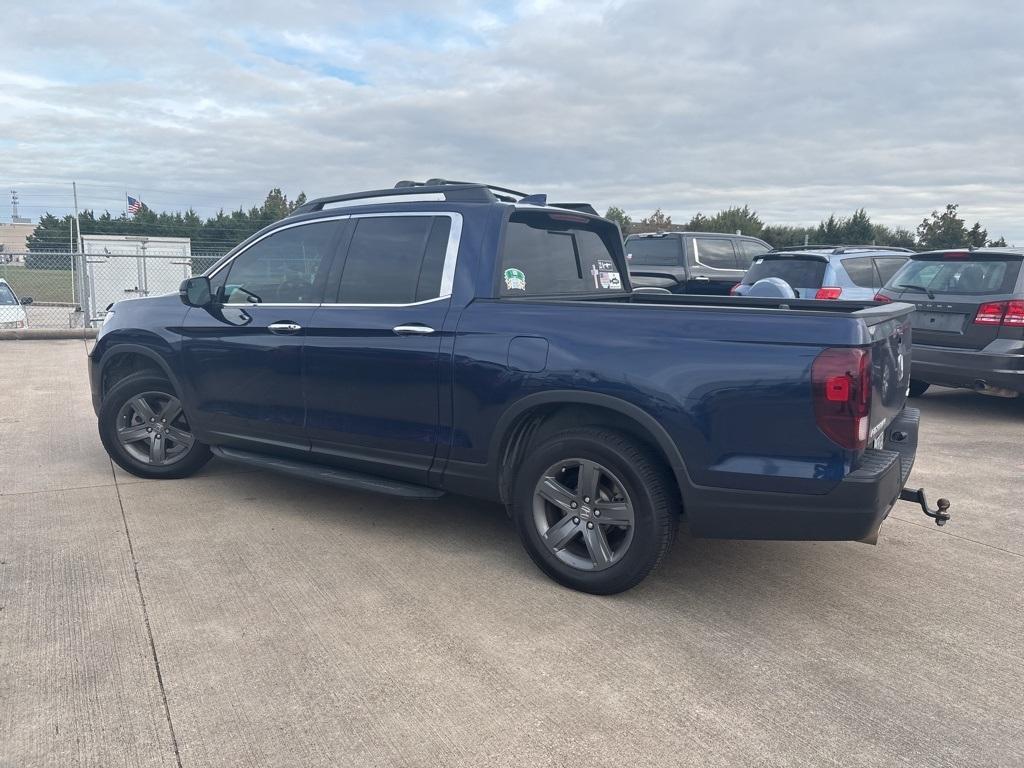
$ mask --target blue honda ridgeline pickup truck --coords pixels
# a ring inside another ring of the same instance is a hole
[[[682,514],[697,537],[870,541],[900,494],[924,505],[923,494],[903,490],[915,457],[919,411],[904,406],[910,373],[910,304],[672,295],[655,289],[631,291],[619,229],[584,204],[556,204],[489,185],[435,181],[313,200],[248,239],[174,295],[120,301],[108,311],[90,358],[92,395],[103,443],[115,463],[141,478],[181,478],[196,472],[212,456],[322,481],[410,498],[434,498],[450,491],[504,502],[529,554],[543,571],[563,585],[593,593],[616,593],[639,583],[667,553]]]

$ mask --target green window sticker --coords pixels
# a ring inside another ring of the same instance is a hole
[[[526,290],[526,277],[524,272],[517,268],[507,268],[503,274],[506,290]]]

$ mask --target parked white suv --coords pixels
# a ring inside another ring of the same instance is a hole
[[[20,301],[11,287],[4,279],[0,279],[0,329],[18,329],[28,327],[28,322],[26,312],[23,305],[31,304],[31,297]]]

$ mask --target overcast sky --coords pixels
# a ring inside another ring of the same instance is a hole
[[[932,209],[957,201],[966,218],[1024,245],[1024,16],[1019,0],[888,0],[884,2],[813,0],[657,2],[442,2],[146,2],[119,3],[6,0],[0,23],[0,185],[20,189],[23,216],[67,209],[69,181],[79,181],[85,206],[121,210],[124,189],[156,209],[194,206],[202,213],[259,202],[271,186],[314,195],[390,186],[398,179],[439,176],[492,183],[625,208],[637,218],[659,206],[678,220],[731,205],[749,204],[771,223],[807,223],[864,206],[876,221],[913,227]],[[10,221],[7,192],[0,197],[0,219]]]

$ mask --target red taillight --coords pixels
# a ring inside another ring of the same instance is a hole
[[[815,299],[820,299],[831,300],[838,299],[842,293],[842,287],[820,287],[815,294]]]
[[[893,299],[880,293],[876,293],[874,297],[874,301],[881,303],[891,303]]]
[[[965,251],[959,251],[955,252],[946,252],[942,254],[943,260],[964,260],[969,258],[971,254]]]
[[[980,305],[974,320],[974,324],[987,325],[998,325],[1002,323],[1004,315],[1007,309],[1007,302],[1002,301],[1000,302],[988,302]]]
[[[852,450],[862,450],[866,446],[869,428],[871,396],[871,355],[869,350],[854,348],[828,348],[818,355],[811,367],[812,390],[816,423],[823,433],[840,446]]]
[[[1003,326],[1024,326],[1024,300],[1012,300],[1007,303],[1007,308],[1002,321]]]
[[[734,285],[733,285],[730,290],[730,295],[736,295],[736,293],[742,283],[738,283]]]

